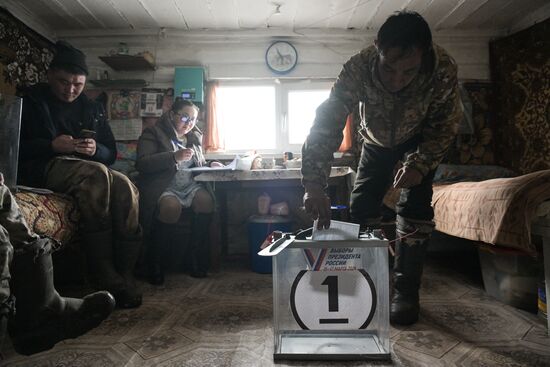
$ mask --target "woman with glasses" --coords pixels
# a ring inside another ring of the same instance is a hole
[[[185,256],[186,267],[192,277],[206,277],[209,264],[208,231],[214,209],[213,195],[200,183],[194,181],[192,173],[188,168],[207,165],[201,148],[202,133],[196,126],[199,108],[190,101],[177,98],[169,111],[163,114],[155,125],[144,130],[138,141],[136,167],[139,172],[138,186],[140,190],[140,217],[147,240],[146,259],[149,279],[152,284],[159,285],[164,283],[164,270],[169,258],[169,248],[170,228],[180,220],[184,208],[192,208],[192,229],[191,240]],[[210,166],[221,166],[220,162],[211,162]]]

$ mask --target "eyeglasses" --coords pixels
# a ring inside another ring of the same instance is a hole
[[[187,114],[188,113],[183,113],[181,114],[177,113],[175,114],[181,116],[180,119],[181,122],[187,124],[188,124],[196,122],[197,118],[198,117],[192,117]]]

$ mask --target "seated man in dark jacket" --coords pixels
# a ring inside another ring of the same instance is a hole
[[[53,270],[51,254],[51,239],[42,238],[31,232],[22,216],[16,203],[8,188],[3,184],[3,177],[0,172],[0,352],[6,325],[9,318],[9,330],[14,348],[19,353],[28,355],[49,349],[62,340],[79,336],[100,324],[114,309],[115,301],[108,292],[97,292],[80,299],[61,297],[55,289],[53,281]],[[0,353],[0,363],[2,358]]]
[[[56,44],[57,52],[48,69],[48,84],[38,84],[28,89],[23,98],[18,183],[24,185],[47,188],[57,192],[67,193],[75,198],[81,214],[81,233],[88,264],[98,287],[109,291],[114,295],[118,307],[132,308],[141,305],[141,294],[137,291],[133,276],[134,267],[138,257],[142,240],[142,234],[138,219],[138,191],[126,176],[106,167],[114,162],[116,155],[116,145],[104,111],[101,105],[90,100],[82,93],[88,72],[84,53],[61,40]]]

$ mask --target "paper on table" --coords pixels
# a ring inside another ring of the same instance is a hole
[[[214,171],[224,171],[235,170],[237,164],[238,156],[236,156],[236,158],[230,163],[224,166],[218,167],[212,167],[206,166],[198,167],[186,168],[182,170],[187,170],[195,172]]]
[[[313,225],[312,240],[351,240],[358,239],[359,235],[360,228],[359,224],[350,223],[332,220],[331,220],[329,229],[317,229],[317,221],[316,219]]]

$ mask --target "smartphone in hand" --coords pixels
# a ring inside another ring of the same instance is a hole
[[[82,129],[79,134],[78,137],[80,139],[95,139],[96,133],[95,131],[86,129]]]

